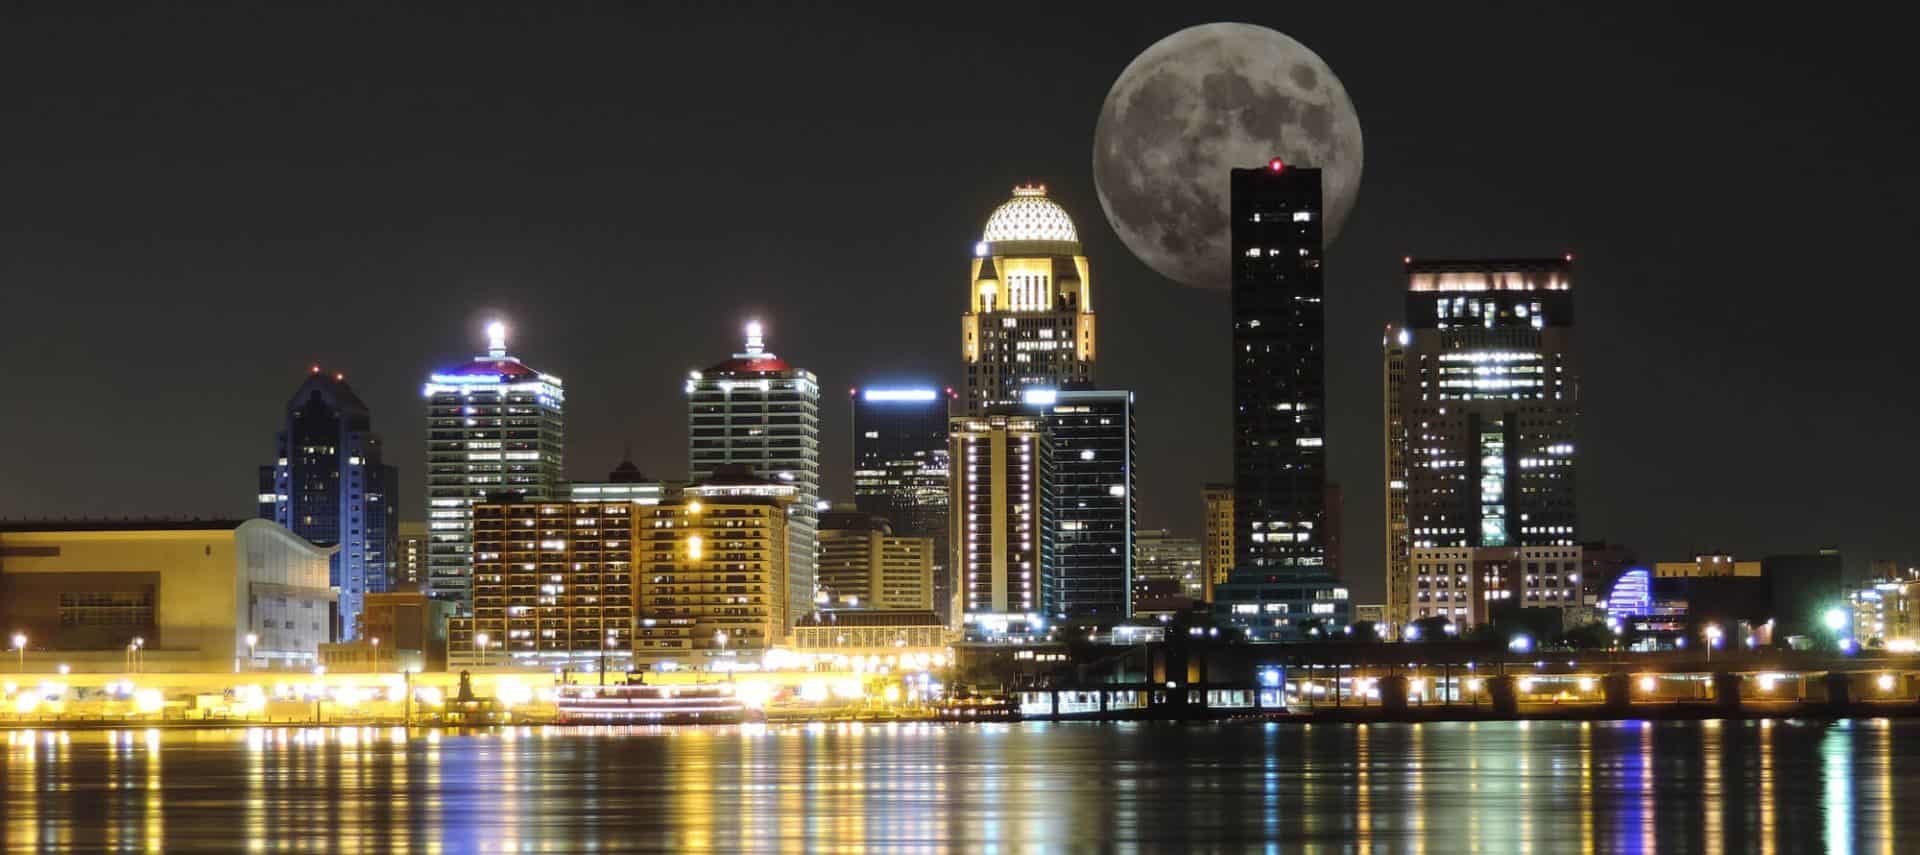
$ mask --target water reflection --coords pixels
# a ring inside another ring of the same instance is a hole
[[[1865,720],[1835,723],[1448,723],[1369,726],[1074,724],[744,726],[730,729],[530,728],[468,733],[362,728],[220,731],[8,732],[0,777],[5,849],[134,851],[537,852],[640,848],[704,851],[821,849],[1236,848],[1269,843],[1283,847],[1474,851],[1912,851],[1920,818],[1897,809],[1897,794],[1920,785],[1920,721]]]

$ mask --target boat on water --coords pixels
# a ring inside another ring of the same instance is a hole
[[[730,724],[750,720],[751,709],[738,697],[732,684],[654,685],[633,681],[614,685],[564,685],[557,688],[557,721],[564,723]]]

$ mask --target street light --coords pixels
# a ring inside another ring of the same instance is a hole
[[[1710,663],[1713,650],[1719,646],[1723,634],[1719,624],[1709,624],[1702,630],[1707,642],[1707,652],[1706,659]]]
[[[245,642],[248,648],[249,653],[248,660],[248,670],[254,669],[255,655],[255,649],[259,639],[257,634],[250,633],[245,636]]]
[[[479,649],[480,655],[479,667],[485,668],[486,664],[486,649],[490,639],[489,634],[483,632],[475,635],[474,640]]]
[[[374,668],[377,672],[379,668],[380,662],[379,650],[380,644],[380,637],[371,637],[371,641],[374,663]]]
[[[1848,621],[1845,611],[1839,608],[1830,608],[1823,615],[1824,624],[1830,631],[1838,632],[1845,628]]]
[[[716,630],[715,639],[719,647],[721,656],[724,657],[726,645],[728,641],[728,634],[723,630]],[[733,681],[733,676],[732,669],[728,668],[729,683]]]
[[[17,652],[19,659],[19,668],[20,672],[24,673],[24,653],[28,638],[23,632],[15,632],[11,637],[12,646]]]
[[[132,640],[133,654],[133,666],[135,671],[139,672],[143,663],[144,647],[144,637],[137,636]]]

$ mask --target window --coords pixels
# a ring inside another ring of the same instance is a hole
[[[150,626],[153,621],[153,597],[151,592],[62,592],[59,596],[59,621],[62,626]]]

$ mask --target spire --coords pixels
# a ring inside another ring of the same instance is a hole
[[[506,339],[507,335],[507,329],[505,324],[497,319],[487,324],[486,331],[489,343],[488,352],[488,357],[492,359],[507,359]]]

